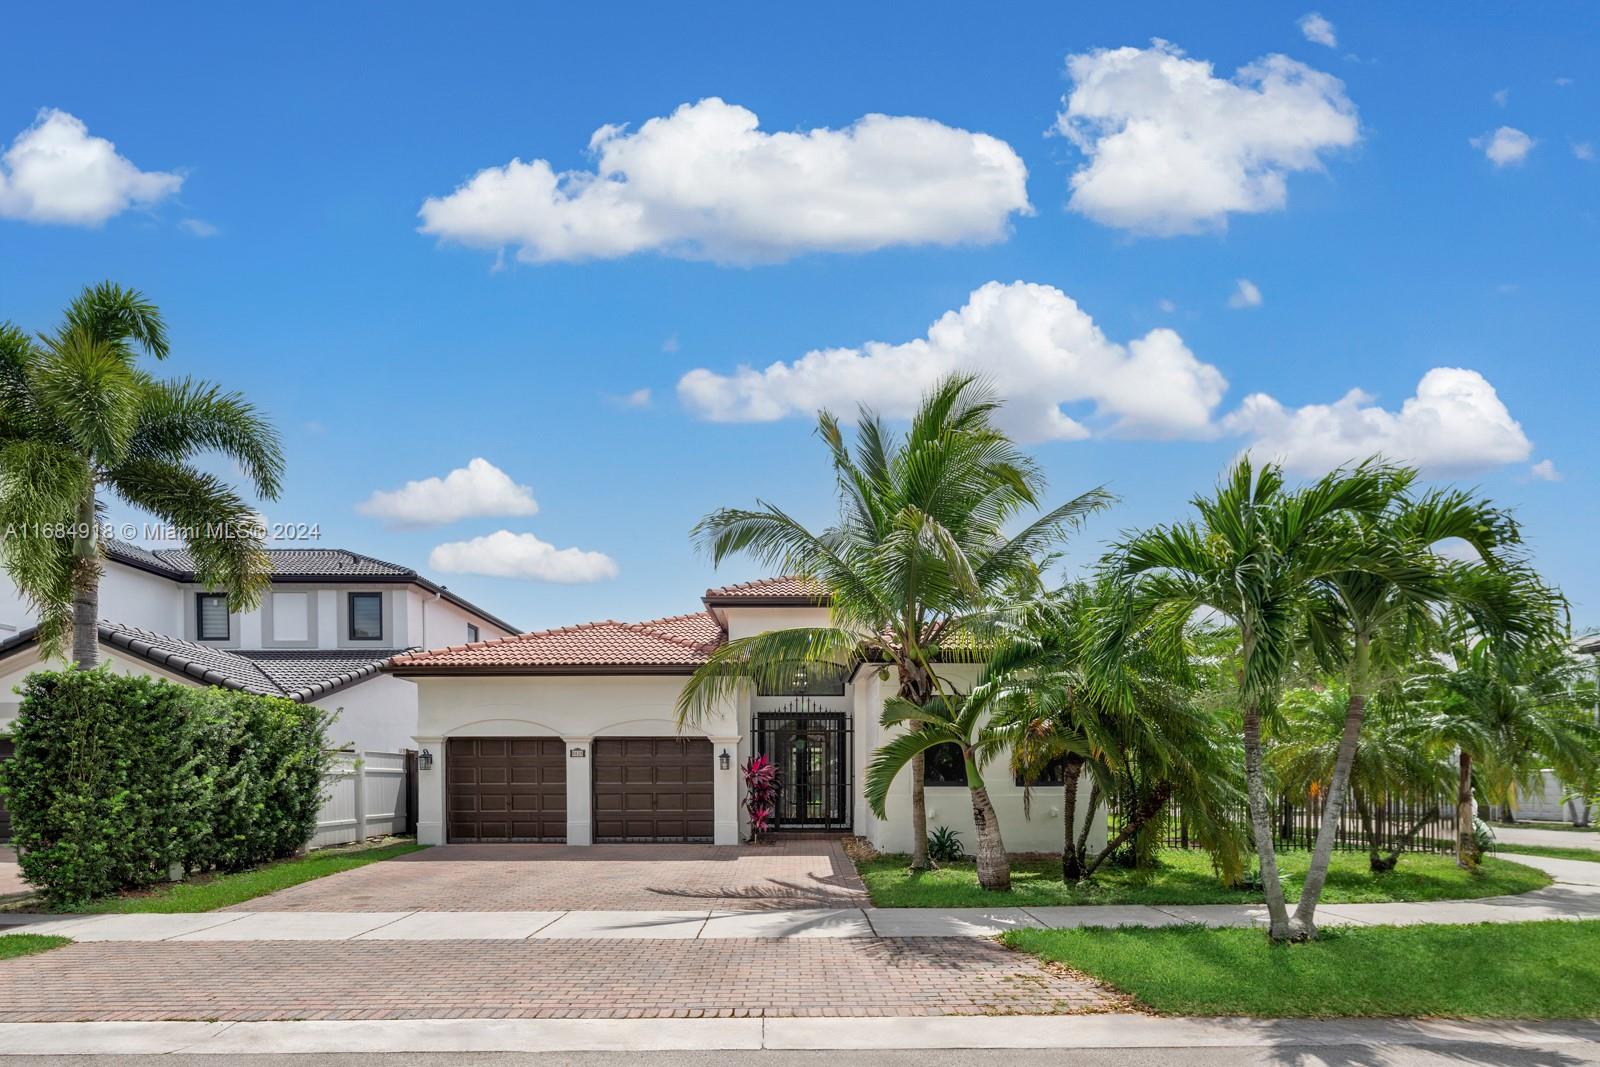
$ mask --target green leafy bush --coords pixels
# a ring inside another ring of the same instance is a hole
[[[238,869],[292,853],[314,833],[326,767],[326,712],[279,698],[184,686],[149,678],[119,676],[104,670],[38,673],[28,677],[14,731],[15,757],[0,767],[0,786],[10,811],[23,874],[53,903],[70,903],[163,880],[175,864],[187,870]]]

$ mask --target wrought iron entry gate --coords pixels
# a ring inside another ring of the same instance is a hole
[[[753,720],[756,753],[767,755],[777,767],[778,791],[775,825],[777,830],[848,831],[853,827],[853,793],[850,780],[853,763],[852,730],[848,715],[822,708],[810,699],[802,698],[777,711],[755,713]]]

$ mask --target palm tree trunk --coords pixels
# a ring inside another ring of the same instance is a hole
[[[1074,836],[1076,824],[1077,792],[1082,769],[1082,759],[1074,755],[1069,755],[1064,759],[1063,776],[1063,844],[1062,871],[1063,881],[1069,883],[1080,880],[1083,875],[1083,857],[1080,850],[1075,847]],[[1093,820],[1093,810],[1086,814],[1086,819]]]
[[[1425,826],[1441,818],[1441,813],[1437,809],[1420,817],[1403,835],[1396,843],[1388,858],[1384,862],[1381,871],[1388,871],[1394,869],[1402,853],[1410,847],[1414,838]]]
[[[924,783],[925,769],[925,754],[919,752],[912,760],[910,766],[912,781],[911,807],[913,840],[910,870],[927,872],[935,867],[929,855],[926,800]],[[900,672],[899,696],[922,708],[932,697],[930,681],[919,667],[914,670],[902,665]]]
[[[1010,890],[1011,882],[1008,857],[1004,845],[998,820],[985,788],[980,785],[970,788],[977,843],[976,853],[977,873],[980,887],[989,891],[1001,892]]]
[[[1101,799],[1100,787],[1098,778],[1092,777],[1086,817],[1078,832],[1076,846],[1077,853],[1087,863],[1087,843],[1094,815],[1100,805]],[[1093,871],[1087,868],[1084,873],[1085,878]]]
[[[99,580],[101,571],[95,534],[97,518],[94,491],[91,485],[80,504],[78,522],[83,534],[74,540],[74,559],[72,575],[73,596],[72,605],[73,628],[71,657],[77,669],[92,669],[98,665]]]
[[[912,870],[927,871],[933,868],[928,849],[927,813],[924,784],[925,764],[925,754],[919,753],[911,760],[912,790],[912,818],[913,848],[910,866]]]
[[[1314,913],[1326,880],[1354,759],[1356,755],[1366,702],[1365,690],[1369,647],[1369,637],[1358,633],[1355,640],[1346,717],[1312,855],[1297,907],[1291,922],[1297,937],[1307,939],[1316,938]]]
[[[1172,793],[1172,785],[1164,782],[1157,785],[1142,804],[1130,810],[1122,830],[1109,841],[1097,856],[1086,864],[1085,878],[1092,875],[1105,860],[1126,841],[1130,839],[1165,807]]]
[[[1477,864],[1477,856],[1474,841],[1473,826],[1472,756],[1463,749],[1459,755],[1459,767],[1457,805],[1457,863],[1460,868],[1471,868]]]
[[[1271,818],[1268,809],[1262,761],[1261,721],[1259,707],[1252,699],[1243,710],[1243,741],[1248,801],[1251,823],[1264,889],[1265,902],[1269,913],[1269,938],[1274,941],[1287,941],[1293,937],[1282,886],[1278,875]]]

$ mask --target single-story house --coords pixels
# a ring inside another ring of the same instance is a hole
[[[744,692],[709,719],[679,728],[675,708],[685,681],[721,642],[769,630],[827,624],[829,607],[815,589],[790,577],[708,589],[698,612],[641,622],[601,621],[397,656],[385,669],[418,685],[416,746],[425,752],[419,786],[418,837],[423,843],[693,841],[733,844],[748,836],[748,817],[742,808],[741,767],[757,753],[774,759],[781,779],[778,832],[856,833],[886,852],[910,850],[910,774],[897,779],[882,820],[872,814],[863,797],[870,755],[888,735],[878,722],[896,680],[882,665],[864,663],[842,676],[799,675],[780,692]],[[1060,785],[1034,784],[1027,814],[1023,787],[999,760],[985,768],[986,781],[1010,851],[1060,850],[1063,834]],[[934,750],[925,778],[929,825],[957,829],[969,850],[975,846],[971,807],[958,755]],[[950,664],[940,674],[958,690],[972,684],[978,667]],[[1104,810],[1093,814],[1092,838],[1104,841]],[[1078,809],[1083,820],[1088,787],[1084,781]]]

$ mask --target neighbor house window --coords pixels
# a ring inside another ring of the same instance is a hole
[[[845,691],[846,668],[823,664],[803,664],[786,673],[782,681],[777,684],[768,682],[757,687],[759,696],[842,696]]]
[[[230,636],[230,618],[226,594],[199,593],[197,597],[197,634],[199,640],[227,640]]]
[[[374,592],[354,592],[349,594],[349,639],[354,640],[381,640],[383,636],[382,617],[382,593]]]
[[[925,751],[924,786],[967,786],[965,767],[960,747],[953,743],[942,743]]]
[[[468,643],[474,643],[480,641],[480,632],[477,626],[469,623],[467,626],[467,637]]]

